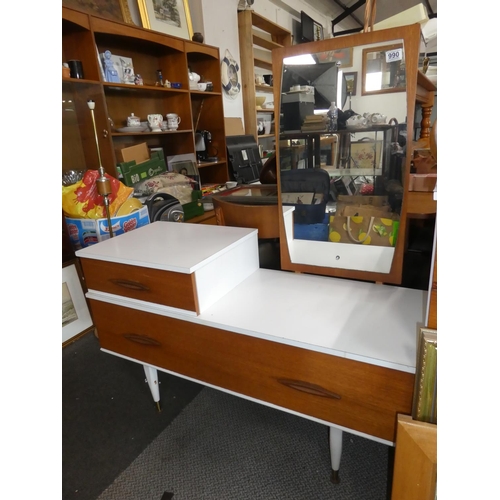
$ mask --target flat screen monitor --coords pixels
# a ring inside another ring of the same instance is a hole
[[[310,42],[315,41],[315,23],[313,19],[305,13],[306,12],[301,11],[301,20],[300,39],[301,43]]]

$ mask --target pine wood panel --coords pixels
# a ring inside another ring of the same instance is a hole
[[[427,327],[433,329],[437,329],[437,248],[436,250],[434,258],[432,280],[430,294],[429,314],[428,316]]]
[[[223,388],[390,441],[395,441],[396,414],[411,412],[414,375],[385,368],[226,331],[176,319],[91,300],[92,317],[98,330],[102,348]]]
[[[437,473],[437,425],[416,421],[406,415],[398,415],[396,447],[391,500],[435,500]]]

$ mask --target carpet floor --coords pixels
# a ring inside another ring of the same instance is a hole
[[[98,500],[166,500],[258,500],[382,500],[387,498],[387,480],[389,447],[345,432],[340,472],[341,482],[335,485],[330,482],[330,468],[327,427],[323,425],[209,388],[204,388],[182,412],[132,463],[100,496]]]
[[[143,366],[100,351],[99,342],[92,332],[63,348],[62,353],[62,500],[95,500],[99,495],[174,419],[204,386],[162,372],[158,373],[163,411],[158,412],[146,382]]]

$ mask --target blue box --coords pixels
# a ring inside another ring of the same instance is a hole
[[[92,245],[109,238],[108,218],[96,219],[81,219],[65,217],[69,237],[75,251],[76,250]],[[139,210],[127,215],[111,218],[114,237],[150,223],[148,210],[146,206]]]
[[[294,224],[294,239],[308,240],[321,241],[328,241],[329,231],[329,215],[325,213],[325,217],[322,223],[310,224]]]

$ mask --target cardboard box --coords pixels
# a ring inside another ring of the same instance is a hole
[[[121,174],[121,180],[126,186],[131,187],[138,183],[158,175],[167,171],[167,165],[164,158],[163,150],[159,150],[151,153],[151,159],[138,164],[134,161],[118,163],[118,169]]]
[[[238,117],[225,117],[224,120],[225,126],[226,136],[232,136],[243,135],[245,134],[242,119]]]
[[[119,163],[134,161],[136,162],[136,164],[144,162],[150,159],[150,153],[146,142],[125,148],[115,150],[118,164]]]
[[[65,217],[69,237],[74,249],[77,250],[92,245],[109,238],[108,220],[106,218],[100,219],[80,219]],[[144,207],[139,210],[130,214],[123,216],[111,218],[114,237],[130,231],[142,226],[149,224],[149,215],[147,207]]]

